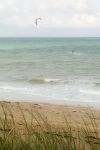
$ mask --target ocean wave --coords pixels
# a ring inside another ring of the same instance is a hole
[[[30,82],[33,84],[54,84],[59,83],[60,80],[59,79],[55,79],[43,78],[44,79],[40,78],[34,78],[29,81]]]

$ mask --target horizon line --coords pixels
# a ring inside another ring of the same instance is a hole
[[[22,37],[24,36],[20,37],[21,36],[6,36],[4,37],[0,37],[1,38],[100,38],[100,36],[58,36],[60,37],[54,36],[37,36],[39,37],[35,36],[37,37],[33,36],[35,37],[29,36]]]

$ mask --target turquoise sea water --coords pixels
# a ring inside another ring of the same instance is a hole
[[[72,101],[77,102],[85,102],[100,103],[100,38],[0,38],[0,100],[13,100],[34,101],[38,101],[55,103],[67,103],[67,101],[72,102]]]

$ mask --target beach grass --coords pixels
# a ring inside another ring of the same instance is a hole
[[[100,141],[98,128],[96,123],[94,114],[91,110],[86,114],[88,118],[88,122],[84,118],[85,117],[82,118],[84,126],[85,127],[77,127],[77,131],[73,131],[73,129],[68,118],[64,115],[64,119],[66,124],[66,128],[54,128],[48,121],[48,119],[43,116],[37,111],[36,111],[30,107],[30,111],[29,109],[28,112],[30,115],[30,121],[27,121],[26,117],[20,103],[16,103],[17,106],[21,114],[22,120],[22,122],[16,122],[16,120],[10,106],[9,108],[4,102],[1,102],[0,105],[1,105],[2,113],[0,116],[0,150],[100,150]],[[92,126],[87,125],[89,121],[91,125]]]

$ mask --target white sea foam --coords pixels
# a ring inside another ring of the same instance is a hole
[[[28,100],[26,101],[33,100],[34,102],[34,97],[39,97],[39,99],[43,98],[45,99],[44,101],[48,102],[48,98],[50,101],[50,98],[56,100],[56,102],[59,101],[66,101],[67,103],[67,100],[72,101],[80,101],[80,103],[84,101],[87,102],[93,101],[97,101],[100,97],[100,91],[95,90],[91,89],[91,85],[87,85],[82,82],[81,84],[79,80],[79,83],[75,82],[70,82],[59,84],[45,84],[30,84],[14,82],[4,83],[0,83],[0,100],[5,99],[5,100],[9,98],[10,101],[12,99],[17,100],[15,99],[19,100],[23,99]]]
[[[81,88],[80,92],[83,93],[93,95],[100,95],[100,91],[95,90],[91,89],[83,90],[85,89],[82,90]]]

